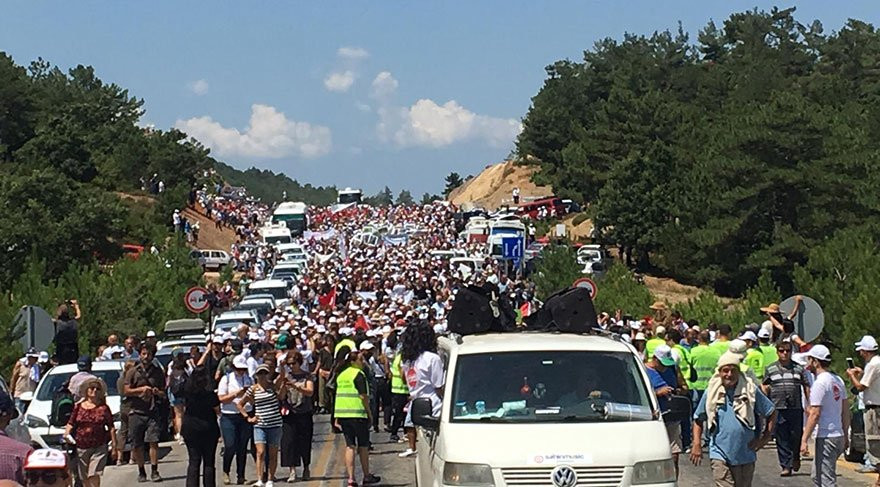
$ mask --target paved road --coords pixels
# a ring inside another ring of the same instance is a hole
[[[308,482],[298,482],[294,484],[309,487],[340,486],[345,485],[345,469],[341,457],[345,442],[340,435],[330,435],[326,416],[320,416],[317,422],[314,442],[312,472],[313,480]],[[403,445],[389,443],[387,433],[374,434],[375,450],[370,457],[374,472],[383,477],[380,485],[388,487],[414,486],[414,459],[399,459],[397,453],[403,450]],[[766,448],[760,452],[754,486],[812,486],[809,476],[811,462],[805,459],[801,472],[790,478],[779,478],[774,448]],[[185,448],[174,443],[169,443],[162,449],[163,457],[160,463],[160,471],[165,479],[164,486],[184,486],[187,459]],[[679,486],[684,487],[706,487],[712,485],[711,473],[706,463],[696,468],[682,457],[681,472]],[[119,467],[107,467],[102,484],[104,487],[135,486],[136,467],[130,465]],[[860,487],[873,485],[874,477],[856,473],[852,465],[841,461],[838,468],[839,476],[838,485],[842,487]],[[254,479],[253,465],[250,460],[248,464],[249,479]],[[279,469],[278,476],[287,479],[286,469]],[[287,485],[286,481],[276,483],[280,487]],[[222,478],[218,469],[218,482]]]

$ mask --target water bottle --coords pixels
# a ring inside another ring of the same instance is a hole
[[[486,406],[485,401],[480,400],[475,403],[476,410],[477,414],[481,414],[479,415],[485,414],[486,410]]]

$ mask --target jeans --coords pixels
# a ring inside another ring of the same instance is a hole
[[[390,429],[392,435],[396,435],[404,423],[406,416],[404,409],[408,401],[409,397],[407,394],[392,394],[392,406],[393,416]]]
[[[239,479],[245,478],[245,469],[247,457],[247,447],[252,435],[252,425],[248,423],[244,417],[239,414],[221,414],[220,427],[224,443],[223,466],[223,472],[227,474],[230,472],[233,457],[236,457],[236,472]]]
[[[379,411],[381,407],[383,414],[383,420],[386,427],[390,425],[391,421],[392,411],[390,386],[390,382],[385,378],[377,378],[376,399],[377,397],[376,404],[372,412],[373,414],[373,425],[374,429],[378,428],[379,418]]]
[[[200,467],[203,467],[203,483],[204,487],[216,487],[216,471],[215,467],[216,455],[216,450],[218,439],[215,435],[206,435],[187,438],[185,442],[188,454],[188,465],[186,475],[186,487],[199,487],[199,481]]]
[[[784,469],[791,469],[796,465],[800,465],[800,449],[803,430],[803,409],[778,409],[778,414],[774,434],[776,441],[778,458],[780,467]]]

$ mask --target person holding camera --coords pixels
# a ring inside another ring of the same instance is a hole
[[[57,360],[58,364],[69,364],[76,363],[79,357],[78,336],[78,320],[81,319],[81,311],[77,299],[70,299],[57,308],[55,323],[55,333],[54,340]]]
[[[127,373],[123,394],[130,400],[129,431],[132,442],[132,455],[138,465],[138,482],[146,482],[147,478],[144,466],[144,446],[148,444],[151,466],[151,480],[159,483],[162,479],[158,471],[158,444],[164,425],[166,409],[164,403],[166,399],[165,384],[165,373],[154,363],[155,347],[144,341],[140,347],[140,362]]]

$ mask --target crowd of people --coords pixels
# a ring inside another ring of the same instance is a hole
[[[387,433],[390,441],[403,443],[400,458],[412,457],[419,447],[407,405],[415,398],[429,398],[438,415],[444,391],[444,369],[436,350],[436,336],[446,332],[446,319],[458,289],[470,284],[492,283],[520,310],[536,305],[534,284],[519,274],[506,274],[504,263],[487,257],[473,269],[455,269],[440,251],[456,250],[479,256],[481,245],[460,240],[453,223],[454,207],[438,202],[429,205],[380,207],[355,206],[336,212],[329,208],[309,207],[310,227],[300,239],[310,263],[290,285],[287,297],[259,321],[245,320],[230,330],[207,335],[204,345],[174,351],[166,368],[155,359],[157,336],[127,337],[122,345],[113,334],[94,359],[124,360],[125,366],[118,388],[122,397],[121,426],[117,432],[105,400],[107,385],[88,373],[91,359],[70,346],[70,337],[55,340],[58,360],[49,360],[31,349],[13,369],[12,398],[0,396],[0,422],[16,414],[13,400],[34,389],[50,363],[78,363],[83,376],[74,376],[68,384],[77,399],[66,428],[76,445],[76,472],[86,485],[98,487],[102,470],[114,457],[123,464],[125,444],[130,444],[132,461],[138,465],[138,482],[160,481],[158,445],[169,425],[188,453],[187,486],[216,485],[217,446],[222,442],[220,477],[223,483],[272,487],[279,475],[291,481],[311,478],[311,455],[316,415],[329,414],[332,429],[345,437],[344,459],[348,486],[377,484],[381,479],[370,467],[370,450],[378,434]],[[836,462],[845,445],[849,407],[844,382],[830,370],[830,352],[822,345],[809,345],[794,333],[790,316],[784,316],[775,304],[763,308],[767,321],[746,326],[736,336],[729,325],[689,321],[659,301],[644,318],[636,319],[620,311],[599,314],[600,327],[622,335],[643,358],[662,410],[669,410],[673,395],[690,397],[694,418],[669,422],[666,427],[676,464],[683,453],[698,465],[706,448],[716,485],[750,485],[757,459],[756,451],[775,437],[781,476],[789,476],[801,468],[800,459],[814,439],[812,475],[816,485],[833,485]],[[284,255],[261,240],[260,229],[271,215],[269,206],[247,199],[225,199],[203,188],[190,195],[216,223],[235,229],[237,241],[231,250],[241,275],[238,285],[226,282],[212,288],[215,311],[234,305],[252,282],[266,278]],[[869,455],[867,469],[876,468],[879,435],[880,385],[876,341],[868,335],[856,345],[865,362],[865,368],[851,367],[847,373],[864,406]],[[63,455],[11,445],[5,450],[0,436],[0,451],[21,456],[20,470],[0,465],[0,477],[29,483],[28,465],[54,465],[56,470],[68,467]],[[75,322],[81,313],[72,302],[59,315],[59,323]]]

